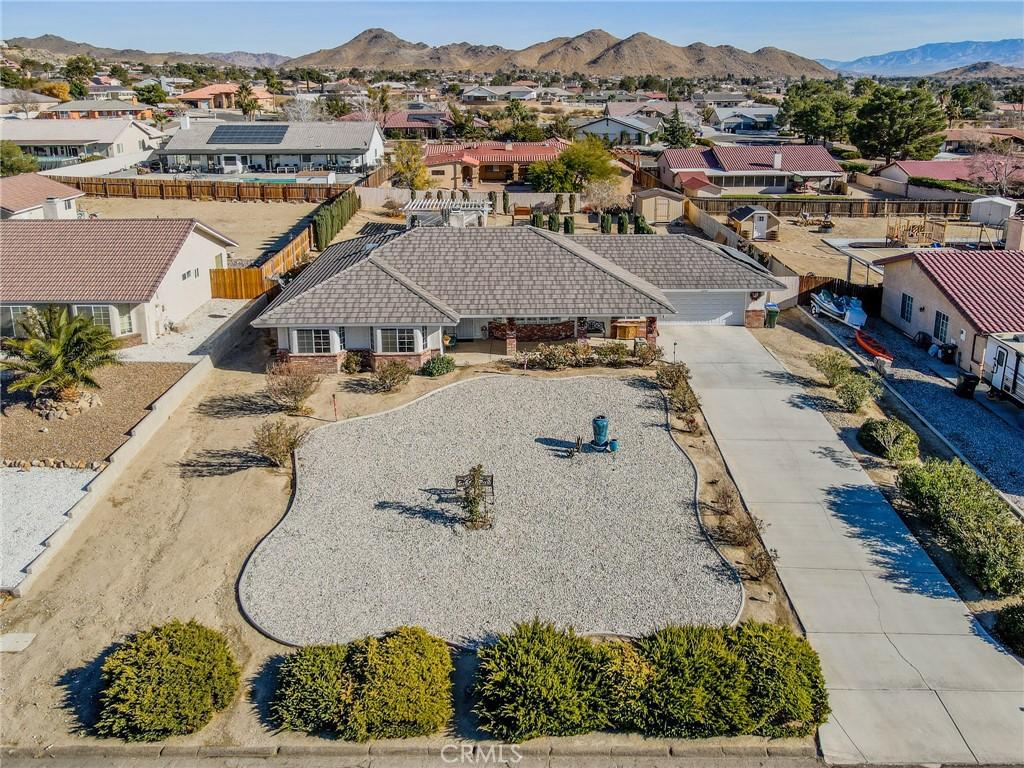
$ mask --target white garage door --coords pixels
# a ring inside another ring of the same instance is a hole
[[[747,292],[705,292],[665,291],[665,295],[676,309],[676,314],[659,317],[659,323],[670,324],[703,325],[733,325],[742,326],[744,322],[744,313],[747,303]]]

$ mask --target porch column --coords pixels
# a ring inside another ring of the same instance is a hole
[[[585,340],[588,338],[586,325],[587,321],[586,317],[577,317],[575,327],[575,338],[579,340]]]
[[[517,162],[512,165],[512,175],[513,181],[518,181],[519,179],[520,166]]]
[[[646,319],[646,328],[645,337],[648,344],[652,346],[656,344],[658,335],[657,322],[657,318],[654,316],[648,316]]]
[[[511,317],[506,318],[506,332],[505,336],[506,348],[506,355],[511,356],[515,355],[517,351],[517,328],[515,318]]]

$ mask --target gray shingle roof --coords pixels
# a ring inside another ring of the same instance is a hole
[[[660,289],[570,238],[530,227],[483,229],[434,228],[430,227],[378,238],[358,238],[329,248],[280,295],[253,324],[262,327],[297,324],[455,323],[463,316],[654,315],[674,310]]]
[[[732,248],[685,235],[582,235],[572,238],[604,257],[664,290],[777,290],[786,287],[763,267],[745,254]]]
[[[253,152],[258,154],[273,153],[362,153],[368,150],[375,131],[379,130],[376,123],[371,121],[336,121],[332,122],[308,122],[284,123],[260,122],[253,125],[264,126],[284,125],[288,129],[279,144],[207,143],[214,131],[221,123],[196,124],[189,128],[177,132],[159,154],[219,154],[226,151]]]

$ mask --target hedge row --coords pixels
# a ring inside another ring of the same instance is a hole
[[[959,460],[947,461],[932,459],[920,464],[905,465],[899,469],[898,486],[903,496],[915,511],[939,532],[964,569],[982,588],[1000,595],[1024,594],[1024,527],[995,489]]]
[[[346,224],[360,207],[360,201],[354,190],[349,189],[332,200],[321,205],[317,210],[313,219],[313,225],[315,246],[318,251],[323,251]]]
[[[1006,645],[1018,655],[1024,657],[1024,603],[1008,606],[1001,609],[997,617],[996,630]]]
[[[984,192],[981,188],[965,182],[948,180],[942,180],[929,177],[909,177],[907,182],[911,185],[922,187],[965,193],[971,193],[980,194]]]
[[[806,641],[781,626],[749,622],[734,628],[668,626],[636,641],[597,643],[539,621],[522,624],[479,652],[480,663],[474,687],[481,727],[495,738],[516,742],[543,736],[576,735],[603,728],[635,731],[648,736],[695,738],[749,734],[776,737],[809,735],[828,717],[829,709],[819,659]]]

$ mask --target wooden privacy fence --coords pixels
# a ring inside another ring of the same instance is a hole
[[[217,181],[219,180],[80,177],[50,176],[50,178],[76,188],[91,196],[100,197],[118,197],[148,199],[231,201],[253,202],[322,202],[332,199],[352,186],[347,184],[307,184]]]
[[[259,296],[276,286],[275,282],[266,278],[258,268],[210,269],[211,291],[213,298],[242,299],[251,299]]]
[[[861,301],[864,309],[869,316],[876,317],[880,316],[883,290],[881,285],[864,285],[851,283],[841,278],[811,275],[801,275],[798,290],[798,303],[805,306],[811,304],[810,297],[811,293],[824,289],[836,294],[858,297]]]
[[[380,187],[391,178],[393,172],[389,164],[384,164],[376,169],[365,178],[358,182],[357,186],[366,187]]]
[[[969,214],[971,200],[889,200],[859,199],[818,199],[811,197],[804,199],[785,199],[755,196],[747,198],[691,198],[690,202],[708,214],[717,215],[726,215],[734,209],[746,205],[754,205],[763,207],[780,217],[797,217],[803,212],[815,217],[827,214],[838,217],[880,217],[888,215],[931,215],[949,217],[957,217]]]

